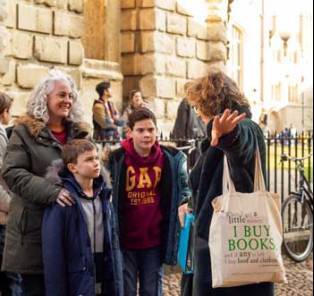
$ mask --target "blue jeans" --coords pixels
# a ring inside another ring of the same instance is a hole
[[[124,286],[125,296],[137,296],[137,279],[139,279],[139,296],[162,296],[162,277],[163,273],[162,266],[161,254],[161,250],[158,246],[158,248],[153,248],[141,250],[123,250],[124,268],[123,272],[124,278]]]

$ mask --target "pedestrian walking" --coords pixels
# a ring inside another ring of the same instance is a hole
[[[44,275],[45,279],[46,295],[56,296],[79,295],[92,296],[96,295],[123,296],[122,262],[116,225],[116,218],[110,200],[111,192],[100,173],[101,169],[99,156],[95,145],[86,139],[77,139],[70,142],[63,147],[62,154],[63,165],[56,164],[47,178],[53,182],[67,189],[75,201],[74,205],[70,207],[63,207],[56,203],[48,207],[45,211],[42,228]]]
[[[265,175],[265,144],[262,131],[257,124],[252,121],[249,103],[239,90],[235,82],[221,72],[211,72],[206,76],[196,80],[190,85],[187,91],[187,98],[190,103],[207,123],[207,138],[202,143],[202,154],[190,175],[190,180],[192,191],[192,202],[196,219],[195,223],[194,252],[194,261],[193,296],[219,295],[264,296],[273,295],[273,286],[270,282],[229,288],[212,288],[211,261],[208,243],[209,228],[213,212],[211,201],[216,197],[222,194],[223,161],[224,155],[227,157],[230,168],[231,177],[235,185],[237,192],[253,192],[255,160],[255,153],[258,146],[261,155],[262,167]],[[179,217],[182,222],[188,210],[187,204],[183,204],[179,210]]]
[[[53,160],[60,158],[62,146],[72,138],[83,138],[89,135],[86,125],[82,123],[82,113],[78,101],[78,94],[73,80],[65,74],[57,70],[51,70],[47,76],[41,81],[32,93],[28,101],[26,114],[18,119],[11,135],[4,160],[2,170],[3,177],[13,195],[9,211],[2,267],[4,271],[16,272],[22,275],[22,287],[24,295],[45,295],[42,255],[41,226],[43,215],[46,207],[57,200],[62,205],[71,205],[73,201],[68,192],[60,186],[51,184],[45,179],[46,170],[51,164]]]
[[[126,296],[137,296],[137,285],[139,281],[139,295],[143,296],[162,295],[162,263],[172,265],[176,264],[178,244],[177,237],[179,226],[176,214],[179,205],[182,200],[189,197],[190,193],[187,181],[186,158],[184,154],[176,149],[159,145],[156,138],[157,132],[156,117],[148,108],[140,108],[130,114],[128,123],[130,130],[130,138],[122,141],[122,147],[114,151],[110,157],[110,169],[113,182],[113,204],[118,214],[119,233],[124,262],[124,290]]]

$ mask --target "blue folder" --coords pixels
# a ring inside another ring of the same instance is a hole
[[[178,264],[184,274],[192,274],[193,272],[193,239],[194,221],[195,219],[194,214],[190,213],[185,216],[185,219],[184,226],[181,230],[180,233],[179,241],[178,256],[177,258]]]

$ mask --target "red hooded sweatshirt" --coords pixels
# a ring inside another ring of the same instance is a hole
[[[128,139],[122,142],[122,146],[125,150],[126,178],[123,203],[123,224],[121,229],[122,247],[126,249],[131,249],[136,250],[150,248],[161,245],[162,213],[160,203],[160,183],[162,171],[164,164],[164,155],[158,143],[153,146],[149,157],[142,157],[135,151],[132,139]]]

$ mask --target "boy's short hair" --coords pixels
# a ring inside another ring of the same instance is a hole
[[[106,90],[111,87],[110,81],[104,80],[106,81],[100,82],[102,83],[97,84],[95,89],[99,96],[100,97],[102,97],[105,90]]]
[[[68,143],[64,145],[62,151],[61,156],[64,163],[66,165],[70,163],[77,163],[78,156],[85,152],[95,150],[93,149],[97,150],[97,148],[95,144],[90,141],[86,139],[75,139],[68,142]]]
[[[154,113],[147,108],[146,107],[142,107],[135,110],[129,115],[128,120],[128,126],[132,131],[136,122],[148,119],[151,119],[154,123],[156,127],[157,125],[157,121],[155,116]]]

